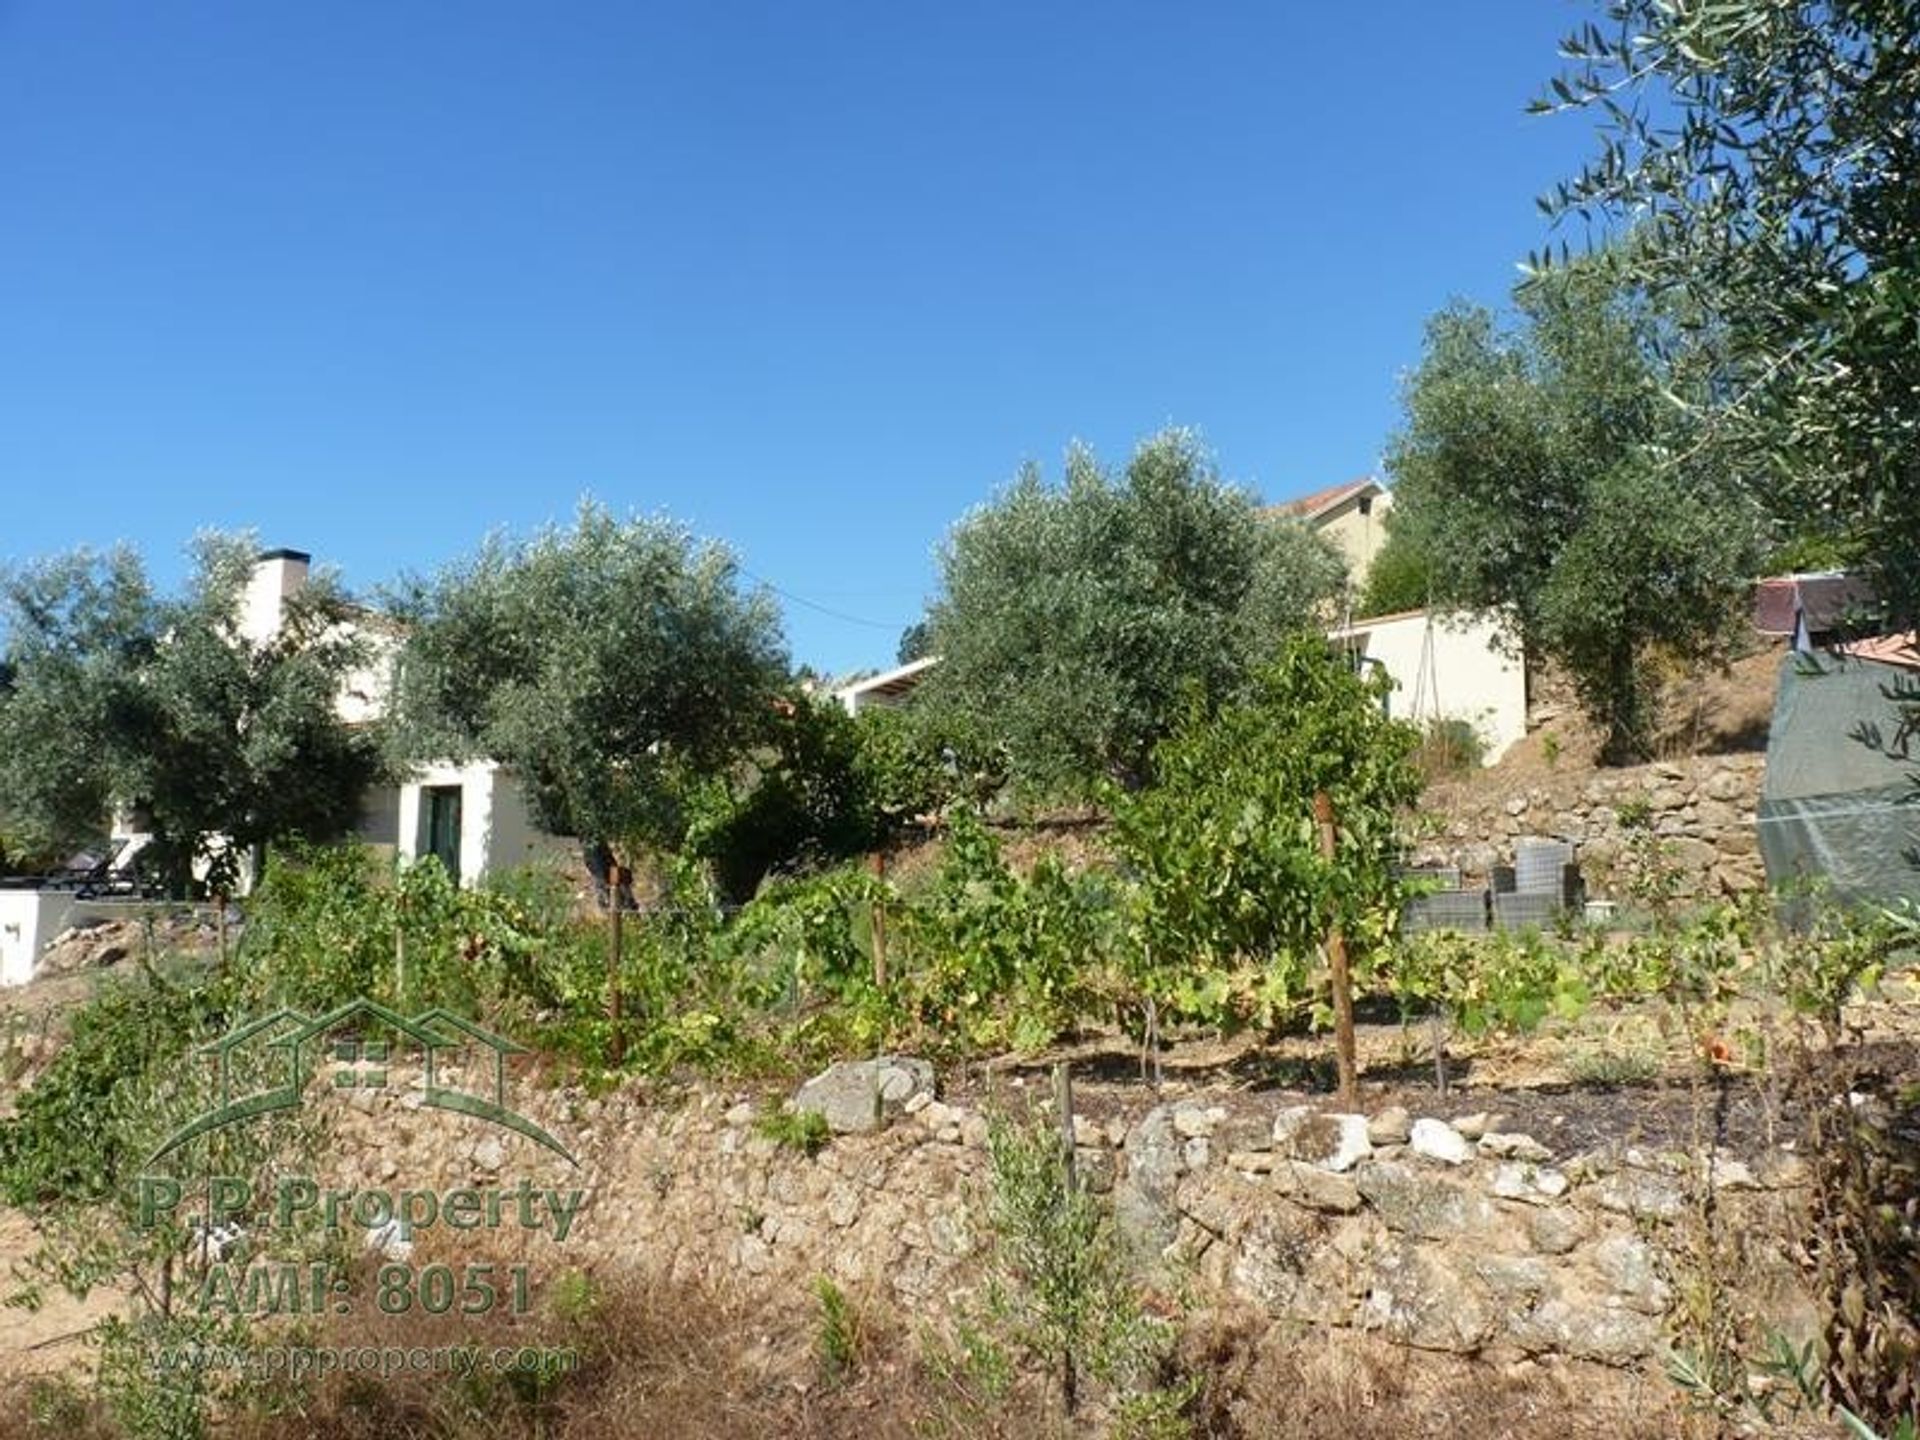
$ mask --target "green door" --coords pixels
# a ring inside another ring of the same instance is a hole
[[[461,877],[460,852],[461,806],[461,788],[457,786],[428,787],[423,794],[425,829],[426,833],[423,853],[437,857],[449,875],[457,883]]]

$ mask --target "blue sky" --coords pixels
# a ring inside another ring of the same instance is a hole
[[[1533,200],[1591,149],[1587,121],[1522,113],[1556,64],[1555,41],[1590,13],[1574,0],[1393,0],[1362,7],[1255,4],[571,4],[0,0],[0,561],[128,539],[169,579],[197,528],[255,528],[265,543],[310,549],[361,590],[466,552],[489,530],[565,518],[588,491],[617,509],[663,510],[733,544],[749,571],[817,607],[785,605],[795,658],[829,671],[886,663],[935,582],[934,550],[950,523],[1035,458],[1053,472],[1075,436],[1118,463],[1139,437],[1169,422],[1201,429],[1227,475],[1279,500],[1375,469],[1426,315],[1457,294],[1497,303],[1544,229]]]

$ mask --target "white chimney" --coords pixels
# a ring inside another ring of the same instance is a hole
[[[305,552],[282,548],[264,552],[258,557],[243,597],[240,624],[241,634],[251,643],[260,644],[274,637],[281,627],[286,600],[305,586],[312,558]]]

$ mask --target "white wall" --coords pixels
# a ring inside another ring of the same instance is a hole
[[[427,811],[423,793],[430,788],[458,786],[461,790],[460,883],[471,887],[487,875],[565,852],[566,840],[546,834],[533,823],[517,782],[498,765],[483,761],[461,765],[439,764],[424,766],[412,773],[400,788],[398,805],[397,852],[403,861],[411,862],[430,852],[424,827]]]
[[[76,903],[75,895],[69,891],[15,890],[0,890],[0,986],[21,985],[31,979],[40,954],[52,938],[63,930]]]
[[[1526,734],[1526,694],[1523,662],[1501,649],[1502,628],[1491,617],[1432,618],[1424,610],[1353,623],[1332,632],[1333,638],[1358,641],[1364,656],[1383,665],[1395,684],[1390,706],[1393,716],[1424,724],[1436,718],[1460,719],[1471,723],[1486,747],[1486,763],[1492,763]]]
[[[310,560],[297,552],[270,552],[257,560],[242,598],[239,629],[242,636],[256,645],[271,640],[279,631],[283,617],[285,600],[304,586],[308,577]]]
[[[390,700],[394,671],[401,642],[398,634],[381,626],[354,623],[350,620],[339,627],[365,647],[365,660],[345,675],[335,702],[336,711],[346,724],[355,725],[376,721],[385,714]]]
[[[567,857],[578,845],[567,838],[550,835],[535,823],[526,804],[523,791],[516,779],[505,770],[495,770],[487,866],[494,871],[513,869],[546,859]]]

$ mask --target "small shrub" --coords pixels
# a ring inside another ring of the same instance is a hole
[[[1449,717],[1436,717],[1426,726],[1414,758],[1424,776],[1430,779],[1473,772],[1484,764],[1486,744],[1477,729],[1467,720]]]
[[[1646,1084],[1657,1078],[1661,1069],[1658,1057],[1644,1051],[1595,1050],[1578,1053],[1567,1062],[1567,1072],[1573,1083],[1600,1088],[1611,1088]]]
[[[989,1221],[994,1237],[995,1268],[989,1287],[991,1306],[1015,1345],[1057,1378],[1067,1412],[1076,1410],[1083,1374],[1113,1387],[1123,1395],[1145,1391],[1156,1361],[1172,1343],[1171,1328],[1145,1315],[1110,1218],[1099,1200],[1074,1175],[1057,1134],[1042,1116],[1019,1123],[1000,1116],[989,1124],[988,1145],[991,1170]]]
[[[810,1158],[815,1156],[831,1141],[832,1133],[825,1116],[815,1110],[770,1110],[755,1121],[755,1131],[782,1147],[798,1151]]]

